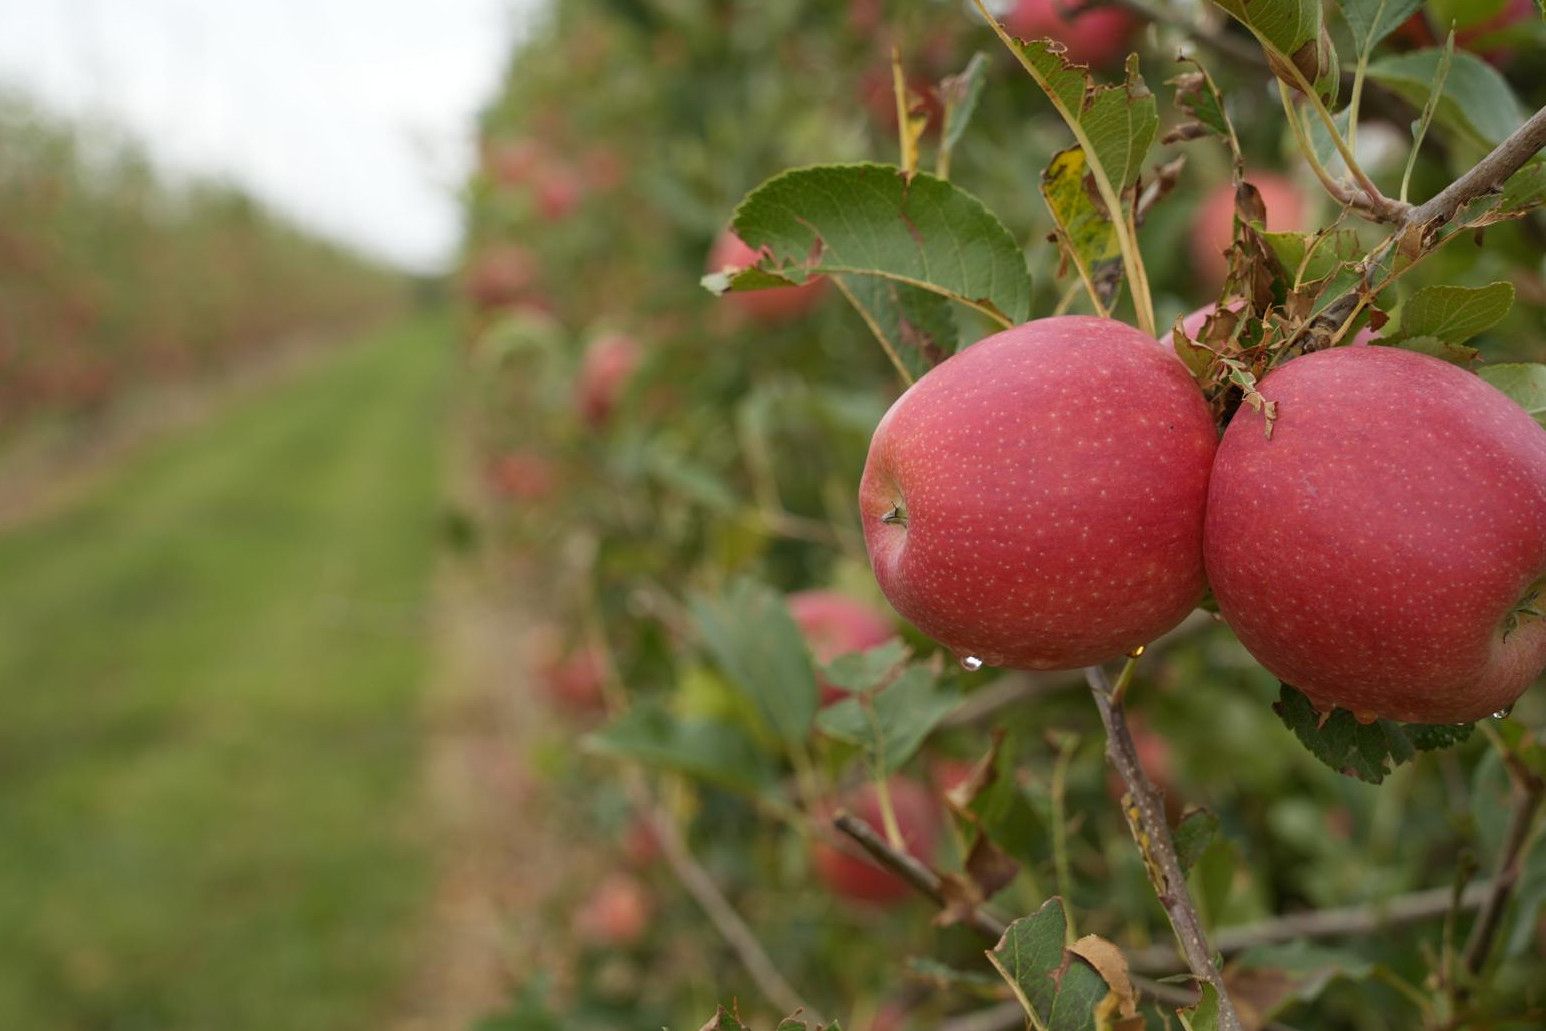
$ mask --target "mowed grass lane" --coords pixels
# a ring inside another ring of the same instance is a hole
[[[428,320],[379,334],[123,466],[75,508],[0,536],[0,1028],[219,1031],[372,1028],[386,1011],[429,884],[425,842],[415,837],[420,727],[447,366],[444,326]]]

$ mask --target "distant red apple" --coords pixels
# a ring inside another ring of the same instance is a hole
[[[502,187],[515,188],[528,186],[545,161],[545,148],[537,141],[527,138],[493,140],[486,142],[484,150],[484,165],[489,175]]]
[[[538,501],[550,497],[556,484],[557,476],[553,463],[544,457],[530,451],[522,450],[505,453],[492,461],[487,470],[488,481],[497,495],[520,501]]]
[[[637,878],[625,873],[615,872],[606,876],[593,890],[589,897],[575,914],[573,927],[578,937],[590,944],[610,948],[626,948],[639,942],[647,932],[653,909],[651,897],[645,886]]]
[[[1228,273],[1227,251],[1233,239],[1235,192],[1233,183],[1222,183],[1209,193],[1196,210],[1190,238],[1190,247],[1195,279],[1207,289],[1218,289]],[[1302,190],[1290,179],[1273,172],[1253,172],[1247,178],[1259,191],[1267,213],[1266,228],[1270,231],[1305,231],[1309,229],[1310,208]]]
[[[518,244],[494,244],[474,253],[470,258],[464,270],[464,290],[471,301],[480,309],[486,310],[513,305],[521,301],[536,282],[538,265],[533,255]]]
[[[1075,668],[1117,658],[1174,627],[1203,597],[1202,517],[1217,434],[1204,397],[1178,357],[1138,330],[1111,319],[1068,315],[1034,321],[975,343],[934,368],[898,399],[875,430],[860,488],[860,512],[874,574],[895,609],[964,660],[1025,669]]]
[[[1259,390],[1278,407],[1270,439],[1260,416],[1242,408],[1224,435],[1215,463],[1208,504],[1206,546],[1208,574],[1222,614],[1247,650],[1273,674],[1307,695],[1322,712],[1339,706],[1361,717],[1424,723],[1465,723],[1508,708],[1546,666],[1546,619],[1524,613],[1546,568],[1546,432],[1518,406],[1482,379],[1440,359],[1389,347],[1347,347],[1317,352],[1291,360],[1263,378]]]
[[[792,617],[799,627],[816,662],[823,666],[843,654],[865,651],[885,643],[897,635],[892,622],[870,606],[837,592],[817,589],[793,593],[786,599]],[[818,675],[822,704],[827,705],[847,697],[846,693]]]
[[[772,323],[793,320],[808,314],[821,298],[826,286],[825,280],[816,279],[797,287],[776,288],[756,291],[733,292],[726,295],[729,302],[757,321]],[[726,230],[715,242],[708,261],[708,271],[716,272],[747,267],[759,260],[759,252],[750,247],[731,231]]]
[[[1003,19],[1004,27],[1010,34],[1022,39],[1051,38],[1065,45],[1069,60],[1094,67],[1105,67],[1119,63],[1129,50],[1131,40],[1139,26],[1138,20],[1128,11],[1115,5],[1094,7],[1072,15],[1068,13],[1085,6],[1080,0],[1019,0]]]
[[[937,792],[942,795],[948,794],[969,781],[976,770],[977,763],[967,760],[948,757],[936,757],[929,762],[929,776]]]
[[[582,420],[593,429],[603,429],[609,422],[643,357],[641,348],[633,337],[621,334],[611,334],[594,339],[583,354],[575,386],[575,403]]]
[[[1506,0],[1502,8],[1493,16],[1476,23],[1456,27],[1455,40],[1457,47],[1473,51],[1493,64],[1505,64],[1513,58],[1513,50],[1505,45],[1489,45],[1488,37],[1539,16],[1534,0]],[[1413,14],[1398,28],[1397,33],[1410,44],[1419,47],[1434,47],[1440,45],[1443,35],[1434,33],[1426,16],[1420,11]]]
[[[893,904],[908,896],[912,890],[907,883],[875,863],[858,847],[845,839],[840,841],[817,838],[813,848],[813,862],[818,879],[834,894],[849,901],[877,905]],[[938,843],[941,815],[938,803],[929,791],[915,781],[895,775],[886,782],[896,820],[908,853],[926,862],[932,858]],[[878,795],[874,783],[867,783],[842,799],[840,804],[884,836],[884,823]]]
[[[624,854],[629,864],[638,869],[646,868],[654,864],[661,854],[661,848],[659,838],[654,827],[646,816],[637,816],[629,824],[624,834],[622,846]]]
[[[604,688],[607,667],[605,657],[599,649],[591,646],[583,646],[565,654],[551,654],[539,663],[538,682],[550,702],[559,709],[577,714],[598,713],[606,708]]]
[[[898,126],[894,76],[890,61],[880,61],[868,67],[861,73],[856,87],[859,100],[877,127],[888,133],[896,133]],[[943,122],[944,106],[937,88],[927,75],[911,74],[906,77],[907,88],[921,106],[925,119],[925,132],[937,131]]]
[[[579,208],[584,196],[583,186],[575,170],[565,165],[549,163],[541,172],[535,184],[535,193],[538,211],[542,218],[550,222],[562,221],[570,216]]]

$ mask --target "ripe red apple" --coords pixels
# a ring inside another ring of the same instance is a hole
[[[583,646],[567,653],[550,652],[538,664],[538,682],[547,698],[556,708],[575,714],[589,714],[604,711],[606,704],[604,689],[607,663],[602,652],[593,646]]]
[[[896,632],[889,619],[869,606],[837,592],[818,589],[792,593],[786,599],[791,616],[799,627],[816,662],[823,665],[844,654],[865,651],[891,640]],[[844,699],[847,694],[818,675],[822,706]]]
[[[875,863],[857,846],[846,840],[817,838],[813,847],[813,862],[817,876],[829,890],[841,898],[855,902],[878,905],[892,904],[908,896],[912,890],[907,883]],[[938,844],[941,816],[938,804],[924,785],[896,775],[886,782],[894,814],[908,853],[926,861],[931,859]],[[840,804],[884,836],[884,824],[877,791],[874,783],[866,783],[843,798]]]
[[[1195,213],[1190,240],[1190,247],[1195,277],[1206,289],[1217,289],[1229,271],[1225,253],[1232,242],[1235,193],[1233,184],[1226,182],[1213,189],[1204,199]],[[1273,172],[1253,172],[1247,178],[1259,191],[1267,213],[1266,229],[1275,232],[1308,230],[1309,208],[1305,194],[1289,179]]]
[[[624,855],[630,865],[637,869],[646,868],[654,864],[661,854],[661,845],[655,828],[645,816],[636,816],[629,824],[623,838],[622,846]]]
[[[605,877],[575,914],[573,926],[578,937],[593,945],[611,948],[625,948],[639,942],[647,932],[653,908],[649,893],[641,882],[629,874],[614,872]]]
[[[534,185],[534,189],[538,212],[543,219],[550,222],[562,221],[577,211],[583,199],[583,188],[576,172],[566,165],[548,163],[541,171]]]
[[[888,133],[896,133],[898,126],[894,79],[890,61],[877,61],[861,73],[856,86],[858,98],[876,126]],[[944,104],[937,88],[926,74],[910,74],[906,79],[909,92],[919,98],[926,120],[924,132],[937,131],[943,122]]]
[[[730,293],[726,295],[729,301],[751,318],[764,323],[774,323],[788,321],[804,316],[820,301],[826,286],[825,280],[817,279],[796,287]],[[760,255],[730,230],[726,230],[716,241],[709,256],[708,269],[713,272],[744,268],[756,262]]]
[[[1538,16],[1534,0],[1508,0],[1493,17],[1479,22],[1457,27],[1455,37],[1456,47],[1473,51],[1493,64],[1505,64],[1515,55],[1509,46],[1488,45],[1488,37]],[[1415,47],[1436,47],[1442,42],[1443,34],[1435,34],[1423,13],[1419,11],[1413,14],[1397,29],[1397,33]]]
[[[551,495],[556,484],[557,476],[552,462],[542,456],[522,449],[501,455],[491,462],[487,470],[487,478],[496,495],[520,501],[539,501]]]
[[[1203,396],[1179,359],[1141,331],[1113,320],[1081,315],[1038,320],[989,337],[936,366],[898,399],[875,430],[860,488],[860,508],[871,564],[883,592],[900,613],[958,655],[992,665],[1031,669],[1072,668],[1110,660],[1148,642],[1178,624],[1203,596],[1202,524],[1216,432]]]
[[[481,311],[513,305],[522,300],[535,283],[537,276],[537,262],[530,252],[516,244],[498,244],[489,246],[471,256],[464,270],[464,292]]]
[[[1129,50],[1129,44],[1139,25],[1137,19],[1128,11],[1114,5],[1097,7],[1070,16],[1069,11],[1083,6],[1078,0],[1019,0],[1003,20],[1004,27],[1010,34],[1022,39],[1051,38],[1064,44],[1069,60],[1094,67],[1103,67],[1119,63]]]
[[[1509,707],[1546,665],[1546,620],[1518,613],[1546,569],[1546,432],[1519,407],[1479,377],[1438,359],[1390,347],[1323,350],[1292,360],[1263,378],[1259,390],[1278,406],[1272,436],[1265,436],[1262,416],[1242,409],[1226,431],[1214,466],[1206,525],[1206,568],[1221,611],[1247,650],[1273,674],[1307,695],[1322,712],[1341,706],[1361,717],[1424,723],[1465,723]]]
[[[633,337],[621,334],[611,334],[594,339],[583,354],[575,385],[575,404],[584,423],[595,430],[606,426],[642,359],[642,349]]]

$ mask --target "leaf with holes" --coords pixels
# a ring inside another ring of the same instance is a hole
[[[1085,957],[1065,948],[1066,918],[1060,897],[1052,897],[1036,913],[1013,922],[988,957],[1017,997],[1035,1027],[1044,1031],[1096,1031],[1105,1024],[1117,994]]]
[[[1362,724],[1347,710],[1337,709],[1325,717],[1318,713],[1305,695],[1284,683],[1273,710],[1310,752],[1335,771],[1377,785],[1397,766],[1409,761],[1420,751],[1449,747],[1468,739],[1474,726],[1440,727],[1416,724],[1403,724],[1383,718]]]

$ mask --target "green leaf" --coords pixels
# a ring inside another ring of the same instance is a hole
[[[1292,85],[1296,84],[1284,66],[1296,66],[1316,92],[1328,103],[1336,97],[1340,71],[1334,46],[1323,28],[1321,0],[1215,0],[1216,4],[1250,30],[1266,51],[1277,75]]]
[[[750,736],[736,726],[703,718],[677,718],[656,703],[639,703],[617,718],[613,723],[587,736],[584,746],[599,754],[637,761],[649,766],[675,771],[737,791],[755,793],[765,790],[777,780],[775,767]]]
[[[862,747],[872,766],[885,774],[896,770],[912,756],[941,718],[960,704],[960,694],[954,690],[942,687],[933,671],[921,664],[909,667],[887,686],[874,694],[850,697],[823,709],[817,719],[818,727],[828,736]]]
[[[751,1031],[741,1020],[738,1013],[727,1009],[723,1006],[719,1006],[715,1015],[708,1023],[704,1025],[701,1031]],[[800,1031],[805,1031],[802,1024]]]
[[[1031,803],[1016,773],[1015,758],[1017,751],[1011,740],[1000,749],[995,765],[995,777],[972,801],[971,810],[976,816],[982,832],[998,847],[1026,866],[1036,867],[1051,855],[1051,837],[1047,822]]]
[[[700,637],[712,658],[736,688],[752,701],[771,729],[790,745],[805,741],[818,706],[819,694],[803,637],[790,615],[782,596],[767,585],[741,578],[717,598],[698,596],[691,607]]]
[[[1425,287],[1414,294],[1402,305],[1399,329],[1388,336],[1393,342],[1415,337],[1434,337],[1448,344],[1461,344],[1495,325],[1507,315],[1514,301],[1515,291],[1511,282],[1499,281],[1478,288],[1444,285]]]
[[[1316,233],[1282,232],[1263,232],[1259,234],[1277,258],[1290,277],[1299,276],[1299,285],[1315,283],[1325,279],[1362,255],[1363,251],[1356,233],[1351,230],[1324,230]]]
[[[949,300],[938,294],[889,279],[865,276],[837,276],[846,295],[871,330],[899,360],[914,381],[959,349],[959,332]]]
[[[1207,808],[1197,808],[1185,813],[1173,832],[1173,838],[1178,860],[1184,872],[1189,871],[1200,859],[1207,848],[1218,838],[1220,830],[1220,819]]]
[[[1220,1004],[1217,989],[1211,984],[1203,984],[1201,992],[1201,997],[1195,1007],[1177,1013],[1186,1031],[1218,1031],[1219,1009]]]
[[[1058,1031],[1097,1031],[1096,1009],[1112,991],[1090,963],[1065,949],[1066,919],[1060,898],[1050,898],[1036,913],[1013,922],[988,958],[1007,982],[1037,1028]]]
[[[943,987],[962,988],[974,993],[985,995],[1002,991],[1002,983],[999,978],[981,971],[960,969],[927,956],[910,956],[905,961],[908,973],[917,979],[930,982]]]
[[[1444,129],[1477,147],[1489,149],[1499,143],[1523,123],[1526,113],[1510,86],[1495,68],[1469,52],[1456,51],[1452,56],[1435,117]],[[1367,73],[1370,78],[1395,92],[1419,109],[1425,106],[1437,77],[1444,50],[1440,48],[1429,48],[1402,54],[1391,54],[1371,63]]]
[[[1307,697],[1287,684],[1283,684],[1274,711],[1308,750],[1325,764],[1340,773],[1377,785],[1397,766],[1414,758],[1418,751],[1446,747],[1469,738],[1472,727],[1441,727],[1401,723],[1381,718],[1366,724],[1360,722],[1348,710],[1336,709],[1322,721]]]
[[[1238,968],[1267,975],[1251,980],[1262,989],[1252,997],[1262,1016],[1271,1018],[1295,1003],[1313,1002],[1336,979],[1363,980],[1373,976],[1380,967],[1350,951],[1300,941],[1283,945],[1261,946],[1243,952],[1234,960]]]
[[[704,286],[716,291],[802,283],[812,275],[874,276],[937,294],[981,310],[1005,324],[1018,324],[1030,317],[1031,281],[1022,250],[1002,223],[976,198],[942,179],[921,172],[909,177],[892,165],[861,164],[808,167],[783,173],[758,186],[740,203],[733,221],[735,232],[753,248],[767,247],[772,254],[756,266],[727,277],[717,272],[703,278]]]
[[[963,72],[948,78],[942,83],[940,92],[944,103],[944,117],[938,159],[942,169],[948,169],[951,155],[962,137],[976,109],[985,84],[990,62],[985,53],[974,53]],[[941,179],[946,177],[941,170]]]
[[[1482,378],[1516,402],[1539,423],[1546,427],[1546,366],[1538,363],[1506,363],[1495,365],[1485,365],[1477,371]]]
[[[875,690],[909,658],[910,650],[899,638],[865,651],[841,655],[823,668],[825,680],[842,691],[853,693],[861,693]]]
[[[1230,904],[1235,895],[1236,875],[1241,866],[1241,856],[1234,844],[1228,838],[1216,837],[1201,850],[1187,876],[1187,883],[1200,916],[1206,926],[1218,926],[1226,921]]]
[[[1352,33],[1357,53],[1367,53],[1422,6],[1422,0],[1341,0],[1341,8]]]
[[[1479,355],[1479,351],[1475,348],[1462,344],[1453,344],[1435,336],[1424,335],[1397,340],[1382,338],[1374,342],[1380,345],[1393,346],[1438,358],[1455,364],[1464,366],[1474,361]]]

